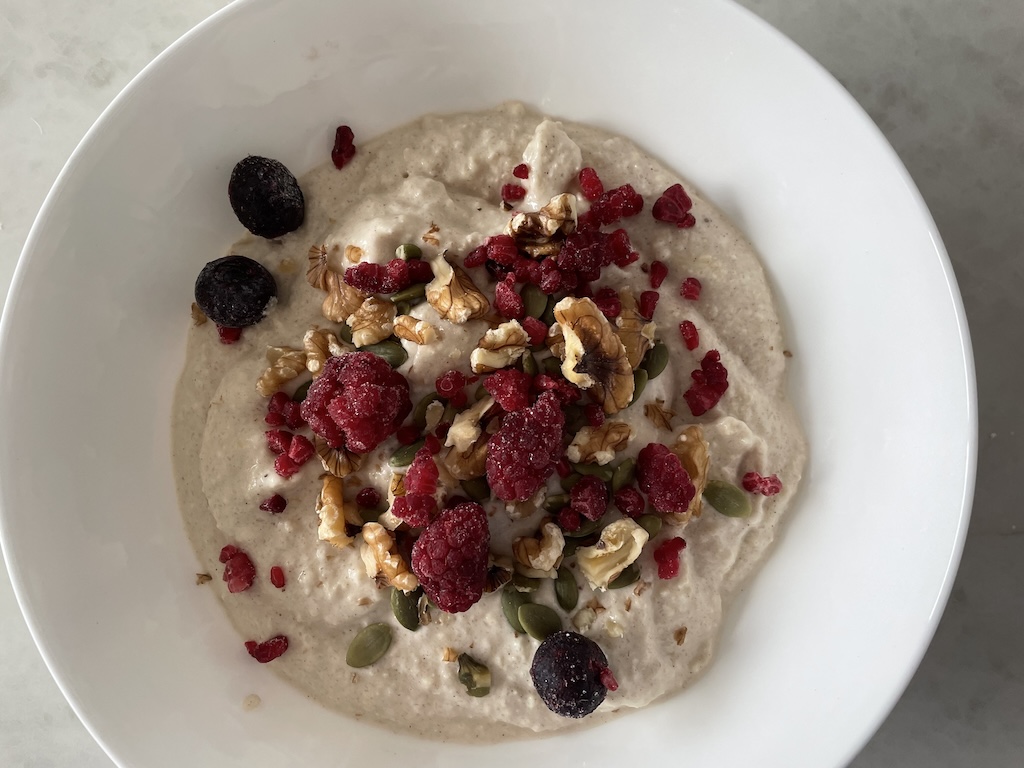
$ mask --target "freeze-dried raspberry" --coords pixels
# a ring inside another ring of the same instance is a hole
[[[539,284],[542,274],[541,263],[532,259],[519,256],[511,267],[518,283],[519,282],[533,284]]]
[[[422,434],[422,430],[414,424],[404,425],[397,430],[396,434],[396,438],[400,444],[404,446],[413,444],[421,438]]]
[[[568,236],[556,258],[556,265],[561,273],[576,273],[577,283],[599,280],[603,267],[613,263],[616,254],[611,245],[611,235],[595,230],[577,231]]]
[[[506,278],[495,286],[495,298],[494,305],[499,314],[508,319],[519,320],[525,315],[525,301],[515,289],[515,275],[511,272]]]
[[[596,403],[591,403],[583,407],[584,414],[589,426],[596,429],[604,424],[605,418],[605,414],[602,406]]]
[[[565,531],[571,533],[580,529],[581,525],[581,518],[579,512],[567,506],[559,510],[557,517],[558,526]]]
[[[533,377],[516,369],[507,368],[498,370],[485,379],[483,385],[485,389],[505,411],[510,413],[522,410],[530,405],[530,395]]]
[[[286,479],[290,478],[294,475],[301,469],[301,465],[286,454],[281,454],[275,458],[274,465],[274,469],[278,475]]]
[[[424,441],[425,448],[433,455],[438,454],[442,447],[441,441],[446,438],[449,429],[451,425],[446,422],[441,422],[438,426],[434,434],[428,434]]]
[[[412,549],[411,566],[429,598],[443,611],[454,613],[465,611],[478,601],[482,595],[487,576],[490,536],[486,513],[480,505],[471,502],[444,509],[434,522],[430,523],[416,541]]]
[[[570,492],[570,505],[571,509],[587,519],[593,521],[600,519],[607,510],[608,500],[607,486],[597,477],[588,475],[581,478],[572,488]]]
[[[699,333],[694,323],[688,320],[685,320],[680,323],[679,328],[685,345],[687,349],[692,351],[699,346]]]
[[[439,376],[435,381],[435,388],[439,395],[448,400],[457,408],[460,408],[467,404],[468,398],[463,388],[469,383],[467,377],[459,371],[452,369]]]
[[[595,169],[591,167],[584,167],[579,173],[578,178],[582,194],[589,201],[597,200],[604,192],[604,187]]]
[[[549,391],[555,394],[562,406],[574,403],[580,399],[581,395],[581,391],[574,385],[560,377],[553,377],[546,374],[540,374],[534,378],[534,386],[536,390],[543,392]]]
[[[249,654],[260,663],[267,663],[279,657],[288,649],[289,643],[288,638],[283,635],[279,635],[261,643],[253,641],[246,641],[245,646]]]
[[[694,277],[687,277],[682,283],[680,289],[680,296],[685,299],[690,300],[698,300],[700,297],[702,286],[699,280]]]
[[[287,453],[288,457],[300,466],[310,459],[315,452],[313,444],[304,435],[295,435],[291,442]]]
[[[280,514],[287,508],[287,502],[285,498],[279,494],[274,494],[260,503],[259,508],[272,514]]]
[[[623,218],[637,215],[643,209],[643,199],[629,183],[608,191],[592,202],[590,210],[578,218],[582,221],[583,229],[612,224]]]
[[[268,411],[264,418],[265,423],[271,426],[277,427],[285,425],[285,419],[283,413]]]
[[[395,257],[385,265],[372,262],[361,262],[345,270],[344,277],[345,283],[366,293],[388,294],[397,292],[409,286],[411,282],[408,263],[404,260]]]
[[[278,455],[287,453],[290,447],[294,435],[290,432],[278,429],[266,430],[265,435],[268,447],[272,452]]]
[[[240,340],[242,333],[242,328],[234,328],[217,325],[218,336],[221,343],[227,345],[233,344]]]
[[[501,196],[504,201],[508,202],[512,202],[520,200],[524,198],[526,194],[525,188],[518,184],[504,184],[501,189]]]
[[[488,260],[504,266],[511,266],[517,263],[519,256],[518,248],[513,238],[508,235],[497,235],[488,238],[486,242],[486,251]]]
[[[631,518],[639,517],[644,511],[646,507],[646,503],[642,495],[635,488],[629,487],[625,487],[616,492],[613,496],[613,502],[618,510],[625,516]]]
[[[291,400],[286,393],[282,391],[278,391],[273,394],[268,401],[267,407],[268,413],[283,413],[283,410]]]
[[[481,245],[471,251],[465,257],[463,261],[465,267],[475,267],[484,265],[487,260],[487,249],[485,245]]]
[[[255,581],[256,569],[250,558],[244,551],[230,545],[221,551],[221,561],[225,565],[222,577],[230,593],[238,593],[249,589]]]
[[[409,394],[408,382],[381,357],[368,352],[355,352],[327,359],[320,376],[313,381],[301,406],[301,413],[313,431],[334,448],[345,448],[358,453],[369,452],[394,433],[412,409]]]
[[[701,361],[701,369],[692,371],[691,375],[693,383],[683,396],[694,416],[700,416],[717,404],[728,388],[728,371],[720,362],[720,353],[716,350],[709,350]]]
[[[354,157],[356,150],[354,143],[354,134],[351,128],[346,125],[341,125],[336,130],[334,145],[332,149],[331,156],[332,161],[336,168],[340,170]]]
[[[526,316],[520,321],[523,328],[529,336],[531,346],[539,346],[544,343],[549,328],[541,321],[530,316]]]
[[[285,575],[283,569],[279,566],[273,566],[270,571],[270,581],[273,586],[279,589],[283,589],[285,585],[286,581]]]
[[[283,407],[281,413],[284,419],[286,425],[293,429],[298,429],[306,426],[306,422],[301,415],[301,403],[292,401],[290,399]]]
[[[406,262],[410,284],[427,283],[431,282],[434,278],[433,271],[431,267],[430,262],[423,259],[411,259]]]
[[[572,473],[572,469],[566,457],[562,457],[556,464],[556,473],[562,478],[568,477]]]
[[[420,494],[432,496],[436,490],[439,476],[439,472],[429,448],[423,447],[416,453],[413,461],[405,475],[404,484],[407,494]]]
[[[695,494],[695,489],[687,472],[676,455],[664,445],[651,443],[640,451],[637,462],[636,475],[640,490],[647,494],[649,500],[657,511],[664,514],[673,513],[684,514]]]
[[[556,293],[562,289],[562,275],[555,266],[555,259],[550,258],[545,260],[542,265],[542,274],[538,284],[539,288],[546,294],[551,294]],[[550,269],[543,269],[543,264],[550,264],[554,267]]]
[[[649,320],[652,319],[661,294],[656,291],[643,291],[640,295],[638,310],[641,316]]]
[[[532,406],[507,415],[497,433],[489,440],[486,461],[487,479],[494,496],[505,501],[522,501],[528,499],[547,481],[562,453],[562,431],[564,427],[564,415],[557,397],[545,391]]]
[[[435,497],[421,494],[407,494],[395,498],[391,511],[394,515],[414,528],[424,528],[429,524],[437,509]]]
[[[530,169],[528,165],[524,163],[516,165],[512,172],[513,176],[520,179],[525,179],[529,178]]]
[[[678,575],[680,567],[679,554],[686,546],[686,541],[679,536],[665,541],[654,550],[653,556],[658,568],[658,576],[662,579],[672,579]]]
[[[622,306],[617,291],[609,286],[598,290],[593,298],[593,302],[606,318],[613,320],[621,314]]]
[[[668,274],[668,268],[663,262],[656,260],[650,265],[649,274],[650,284],[652,289],[659,289]]]
[[[377,489],[370,487],[364,487],[356,494],[356,502],[358,506],[367,509],[374,509],[381,503],[382,497]]]
[[[678,228],[689,228],[695,226],[695,217],[689,212],[692,207],[692,201],[684,190],[681,184],[675,184],[666,189],[655,203],[652,209],[653,218],[659,221],[675,224]]]
[[[743,477],[741,482],[744,489],[751,493],[755,493],[767,496],[772,496],[778,494],[782,489],[782,483],[776,474],[768,476],[763,476],[756,472],[748,472]]]

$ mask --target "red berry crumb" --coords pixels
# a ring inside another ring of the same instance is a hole
[[[285,498],[279,494],[274,494],[261,502],[259,508],[272,514],[279,514],[286,510],[287,502]]]
[[[756,472],[747,472],[742,479],[742,485],[745,490],[751,493],[757,493],[766,496],[772,496],[778,494],[782,489],[782,484],[777,475],[763,476]]]
[[[593,521],[600,519],[607,510],[608,502],[608,491],[604,483],[597,477],[588,475],[581,478],[572,488],[570,492],[570,508],[581,516]]]
[[[613,692],[618,689],[618,683],[612,671],[609,667],[604,667],[600,670],[599,677],[601,682],[608,691]]]
[[[562,455],[562,433],[564,426],[564,416],[557,395],[544,391],[533,406],[507,415],[497,433],[489,440],[486,461],[487,480],[495,496],[504,501],[523,501],[531,497],[547,480]]]
[[[581,391],[575,386],[560,376],[554,377],[544,374],[540,374],[534,378],[534,388],[539,391],[551,391],[558,399],[562,405],[567,405],[575,403],[581,396]]]
[[[520,200],[524,198],[526,194],[525,188],[518,184],[504,184],[501,189],[501,196],[504,201],[508,202],[512,202]]]
[[[668,448],[662,444],[650,443],[640,451],[637,462],[636,473],[638,484],[656,510],[662,514],[675,513],[680,514],[686,511],[695,494],[695,489],[687,472],[683,467],[679,458]]]
[[[692,201],[684,190],[681,184],[675,184],[666,189],[655,203],[652,209],[652,215],[656,220],[674,224],[680,228],[692,228],[696,222],[694,217],[690,212]]]
[[[668,268],[663,262],[656,260],[650,266],[649,274],[650,284],[653,289],[659,289],[668,274]]]
[[[522,163],[514,167],[512,174],[513,176],[520,179],[525,179],[529,178],[530,170],[528,164]]]
[[[617,318],[621,314],[622,306],[617,291],[609,287],[598,289],[592,300],[599,310],[610,320]]]
[[[285,587],[286,581],[285,575],[283,569],[279,566],[273,566],[270,571],[270,580],[272,585],[278,589],[282,589]]]
[[[479,504],[468,502],[446,509],[424,530],[412,548],[411,566],[429,598],[442,610],[449,613],[457,613],[467,610],[481,598],[486,581],[490,539],[487,515]]]
[[[699,333],[694,323],[688,320],[685,320],[680,323],[679,328],[685,345],[687,349],[692,351],[699,346]]]
[[[437,434],[428,434],[425,438],[424,444],[426,449],[433,455],[438,454],[442,447],[441,440],[445,438],[451,425],[447,423],[440,423],[435,431]]]
[[[514,266],[519,259],[519,254],[515,239],[508,235],[496,235],[488,238],[486,242],[486,255],[488,260],[507,267]]]
[[[522,326],[529,336],[531,346],[538,346],[544,343],[548,332],[548,327],[541,321],[530,316],[526,316],[521,321]]]
[[[399,258],[390,260],[386,265],[368,261],[359,263],[345,270],[343,277],[345,283],[365,293],[386,294],[394,293],[408,287],[411,282],[409,270],[409,263]]]
[[[646,503],[642,495],[635,488],[629,487],[621,489],[614,494],[613,501],[617,509],[625,516],[631,518],[639,517],[644,511],[646,507]]]
[[[450,401],[456,408],[460,408],[466,404],[468,400],[463,388],[469,383],[467,377],[459,371],[453,369],[447,371],[435,380],[435,386],[436,390],[440,396]]]
[[[643,208],[643,199],[629,183],[608,191],[592,202],[590,210],[579,217],[579,225],[581,229],[595,229],[599,226],[610,225],[623,218],[637,215]]]
[[[229,345],[236,343],[241,338],[242,332],[242,328],[232,328],[218,325],[217,328],[219,339],[222,344]]]
[[[688,300],[699,300],[702,288],[700,281],[694,277],[688,277],[681,283],[680,294],[681,297]]]
[[[358,506],[367,509],[375,509],[381,502],[382,498],[380,493],[374,487],[364,487],[356,494],[356,502]]]
[[[495,286],[495,298],[494,305],[499,314],[508,319],[519,320],[525,315],[525,306],[523,298],[515,289],[515,277],[514,273],[509,273],[506,278]]]
[[[277,456],[274,462],[274,469],[278,475],[286,479],[290,478],[294,475],[301,469],[301,465],[286,454],[282,454]]]
[[[221,561],[225,566],[222,578],[227,584],[228,592],[233,593],[238,593],[249,589],[255,581],[256,569],[249,556],[243,551],[231,545],[229,545],[222,549],[220,557]]]
[[[310,459],[315,452],[315,448],[308,438],[302,435],[295,435],[288,449],[288,457],[300,466]]]
[[[427,283],[431,282],[434,278],[433,271],[431,267],[430,262],[424,259],[412,259],[407,261],[410,284]]]
[[[640,295],[638,310],[643,317],[649,320],[653,317],[660,295],[657,291],[643,291]]]
[[[601,427],[605,420],[605,414],[602,406],[596,403],[591,403],[583,407],[584,414],[589,426],[595,429]]]
[[[241,551],[241,550],[233,545],[225,545],[222,549],[219,555],[219,562],[223,564],[236,554]]]
[[[334,145],[332,149],[331,156],[332,161],[337,169],[341,169],[354,157],[356,150],[354,143],[354,134],[351,128],[346,125],[341,125],[336,130]]]
[[[487,260],[487,248],[485,245],[481,245],[471,251],[464,258],[463,262],[465,267],[476,267],[484,265]]]
[[[285,430],[273,429],[265,431],[265,436],[268,447],[272,452],[278,455],[287,453],[290,447],[294,434]]]
[[[246,641],[245,646],[250,655],[260,663],[267,663],[281,656],[288,648],[289,642],[287,637],[283,635],[279,635],[261,643],[257,643],[254,641]]]
[[[404,425],[397,430],[396,437],[399,443],[404,446],[413,444],[419,440],[422,433],[419,427],[410,423],[409,425]]]
[[[720,353],[716,350],[709,350],[701,361],[701,369],[692,371],[691,376],[693,383],[683,396],[694,416],[700,416],[717,404],[728,388],[728,371],[720,362]]]
[[[533,377],[519,370],[510,368],[504,368],[496,371],[484,381],[483,385],[486,391],[493,396],[502,409],[509,413],[519,411],[530,406],[530,394]]]
[[[572,533],[578,530],[581,526],[581,517],[578,511],[574,510],[569,505],[559,510],[557,518],[558,525],[565,531]]]
[[[406,494],[395,499],[392,510],[396,516],[415,528],[422,528],[428,525],[438,508],[434,496],[439,476],[439,471],[430,449],[424,445],[416,454],[404,478]]]
[[[595,169],[591,167],[586,167],[580,170],[578,178],[581,190],[585,198],[589,201],[593,201],[599,198],[604,192],[604,187]]]
[[[653,556],[658,568],[658,574],[661,579],[672,579],[678,575],[680,567],[679,554],[686,546],[685,540],[679,537],[666,540],[653,551]]]

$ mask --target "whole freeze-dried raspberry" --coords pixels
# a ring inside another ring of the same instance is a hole
[[[649,320],[653,318],[660,296],[657,291],[643,291],[640,295],[638,310],[641,316]]]
[[[279,589],[284,589],[286,582],[285,574],[282,567],[278,566],[273,566],[270,570],[270,580],[272,585]]]
[[[505,368],[496,371],[484,380],[483,385],[485,389],[506,412],[510,413],[522,410],[530,405],[530,396],[533,377],[517,369]]]
[[[573,486],[570,492],[570,505],[571,509],[587,519],[593,521],[600,519],[607,510],[608,502],[608,493],[607,488],[601,480],[594,476],[584,476]]]
[[[622,308],[621,301],[616,290],[609,287],[598,289],[593,298],[594,303],[597,307],[609,320],[613,320],[621,314]]]
[[[692,351],[699,346],[699,333],[694,323],[688,320],[685,320],[680,323],[679,328],[685,345],[687,349]]]
[[[367,486],[361,489],[356,496],[356,501],[357,505],[365,509],[375,509],[381,502],[382,498],[380,492],[375,488]]]
[[[477,602],[482,595],[487,576],[490,538],[487,516],[480,504],[469,502],[445,509],[424,531],[412,547],[411,566],[429,598],[442,610],[449,613],[463,612]]]
[[[412,409],[407,380],[382,358],[369,352],[355,352],[327,359],[320,376],[313,381],[301,406],[301,413],[313,431],[334,448],[344,448],[359,453],[369,452],[394,433]]]
[[[260,663],[267,663],[281,656],[289,648],[289,642],[287,637],[283,635],[278,635],[268,640],[261,643],[253,641],[246,641],[245,646],[249,654]]]
[[[678,575],[680,567],[679,554],[686,546],[686,541],[679,536],[665,541],[654,550],[653,556],[658,568],[658,574],[661,579],[672,579]]]
[[[662,514],[675,513],[680,514],[686,511],[695,494],[695,489],[687,472],[683,467],[679,458],[668,448],[661,444],[651,443],[641,450],[637,458],[636,473],[638,484],[656,510]]]
[[[259,508],[272,514],[279,514],[285,511],[287,506],[287,502],[285,498],[279,494],[274,494],[261,502]]]
[[[613,502],[618,510],[625,516],[631,518],[636,518],[643,514],[646,507],[646,503],[642,495],[634,487],[625,487],[616,492],[613,496]]]
[[[255,581],[256,569],[250,557],[243,551],[229,544],[230,549],[226,546],[221,553],[221,560],[224,564],[223,581],[227,584],[229,593],[238,593],[249,589]]]
[[[372,262],[361,262],[345,270],[343,278],[345,283],[365,293],[390,294],[402,290],[411,284],[408,264],[405,260],[394,258],[385,265]]]
[[[354,157],[356,150],[354,143],[354,134],[351,128],[346,125],[341,125],[336,130],[334,145],[332,149],[331,156],[332,161],[336,168],[340,170]]]
[[[526,316],[521,321],[521,325],[530,337],[530,346],[538,346],[543,344],[547,336],[548,328],[543,322],[530,316]]]
[[[709,350],[701,361],[701,369],[692,371],[691,375],[693,383],[683,396],[694,416],[700,416],[717,404],[728,388],[728,371],[720,362],[720,353],[716,350]]]
[[[584,167],[578,175],[578,179],[583,197],[589,201],[596,201],[604,192],[604,187],[595,169],[591,167]]]
[[[692,201],[684,190],[681,184],[675,184],[666,189],[655,203],[652,209],[652,215],[656,220],[673,224],[680,228],[692,228],[695,224],[695,218],[690,212],[692,205]]]
[[[662,261],[654,260],[650,266],[649,273],[650,284],[652,289],[659,289],[668,274],[668,268]]]
[[[501,196],[504,201],[509,202],[514,202],[523,199],[526,194],[525,188],[518,184],[504,184],[501,189]]]
[[[781,492],[782,488],[782,483],[776,474],[768,476],[763,476],[756,472],[748,472],[743,477],[741,482],[744,489],[751,493],[755,493],[767,496],[772,496]]]
[[[531,497],[547,481],[562,453],[562,432],[565,420],[558,398],[550,392],[543,392],[533,406],[506,415],[497,433],[489,440],[486,461],[487,479],[494,496],[505,501],[523,501]]]
[[[525,306],[523,298],[515,289],[515,273],[509,273],[506,278],[495,286],[495,298],[494,305],[499,314],[508,319],[519,320],[525,315]]]
[[[529,178],[530,169],[528,165],[524,163],[521,163],[513,168],[512,175],[517,178],[521,179],[525,179]]]
[[[694,277],[687,277],[682,283],[680,289],[680,296],[684,299],[697,301],[700,297],[702,286],[699,280]]]

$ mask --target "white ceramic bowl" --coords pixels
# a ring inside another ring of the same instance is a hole
[[[443,765],[624,765],[650,759],[700,766],[839,766],[852,757],[895,702],[927,646],[950,590],[967,525],[974,476],[976,418],[972,359],[960,298],[935,226],[899,160],[851,98],[807,56],[750,14],[722,0],[633,4],[603,0],[516,3],[302,0],[251,0],[228,7],[187,35],[136,78],[86,136],[56,183],[30,235],[3,317],[0,419],[6,434],[0,449],[3,545],[21,605],[52,674],[89,729],[120,766]],[[348,121],[365,138],[427,111],[479,108],[510,98],[629,135],[691,179],[740,224],[762,253],[781,303],[793,351],[792,391],[810,438],[811,464],[798,503],[768,564],[730,612],[716,663],[691,690],[599,729],[494,748],[427,743],[391,734],[318,708],[245,656],[213,593],[191,583],[196,562],[179,520],[170,463],[169,406],[183,357],[187,309],[196,272],[240,233],[224,195],[232,164],[244,153],[270,154],[300,172],[326,159],[333,125]],[[267,704],[253,712],[242,712],[241,699],[255,689]]]

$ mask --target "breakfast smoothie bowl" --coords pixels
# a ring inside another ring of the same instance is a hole
[[[806,458],[805,438],[785,395],[788,351],[764,270],[745,237],[691,186],[628,140],[583,125],[550,120],[514,102],[483,112],[425,117],[364,144],[342,125],[329,161],[298,180],[276,159],[242,157],[230,175],[228,202],[250,233],[204,267],[196,282],[187,356],[173,407],[173,447],[179,499],[191,542],[206,569],[197,579],[216,589],[241,637],[237,646],[324,705],[405,731],[445,740],[502,740],[599,720],[682,689],[710,664],[728,602],[765,556],[800,481]]]

